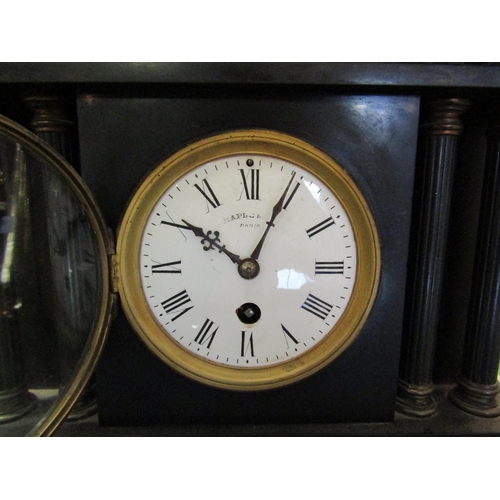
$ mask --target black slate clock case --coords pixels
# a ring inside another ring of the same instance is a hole
[[[380,238],[382,264],[379,290],[371,313],[363,329],[355,341],[338,359],[316,374],[300,382],[282,388],[258,392],[238,392],[213,388],[188,379],[169,368],[153,355],[136,335],[120,310],[112,325],[106,347],[97,370],[98,408],[100,425],[165,425],[181,423],[238,424],[391,421],[394,415],[403,311],[419,109],[419,98],[414,96],[316,95],[268,92],[224,94],[223,90],[211,92],[201,90],[196,93],[137,98],[125,98],[81,94],[78,99],[78,123],[80,138],[82,176],[95,196],[109,227],[116,229],[127,202],[146,173],[178,149],[201,138],[231,130],[252,128],[271,129],[292,135],[308,142],[327,153],[343,166],[358,185],[371,208]]]

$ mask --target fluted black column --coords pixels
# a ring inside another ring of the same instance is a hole
[[[90,268],[90,276],[83,276],[84,284],[76,278],[76,272],[70,273],[69,270],[82,269],[92,258],[93,250],[90,243],[89,228],[79,223],[85,217],[81,206],[61,182],[59,177],[50,172],[46,172],[43,181],[46,189],[57,189],[59,193],[59,202],[50,199],[46,201],[48,212],[57,212],[57,222],[53,221],[49,230],[49,241],[63,241],[67,247],[63,256],[51,249],[51,264],[55,276],[72,275],[72,280],[67,279],[65,286],[58,286],[57,279],[55,284],[56,294],[59,298],[58,305],[55,309],[56,323],[59,337],[61,377],[64,382],[71,376],[82,354],[89,334],[95,312],[92,301],[95,290],[95,277]],[[72,166],[76,166],[77,152],[75,137],[75,124],[68,116],[68,102],[57,96],[40,94],[25,97],[24,102],[34,113],[31,123],[31,127],[35,133],[63,156]],[[92,377],[87,386],[67,417],[69,421],[86,417],[96,412],[95,393],[95,382]],[[87,287],[82,292],[82,286]],[[66,299],[60,296],[66,294]],[[53,243],[48,245],[54,247]]]
[[[457,139],[462,129],[460,115],[466,110],[468,103],[462,99],[444,99],[431,102],[425,107],[421,128],[422,140],[417,169],[413,210],[412,235],[410,246],[409,268],[405,312],[405,325],[403,333],[397,401],[397,410],[408,415],[424,417],[434,414],[437,405],[432,396],[433,387],[432,374],[435,350],[437,325],[442,284],[445,248],[448,225],[453,172],[456,160]]]
[[[63,156],[70,164],[74,165],[75,155],[73,140],[73,130],[75,123],[68,118],[66,109],[67,105],[64,100],[56,96],[46,95],[34,95],[25,97],[24,102],[34,113],[31,123],[31,127],[38,137],[46,142]]]
[[[486,160],[480,209],[472,285],[461,370],[457,386],[449,395],[450,400],[457,406],[467,412],[483,417],[495,417],[500,415],[500,401],[498,396],[500,388],[497,378],[500,359],[500,111],[490,127],[488,136]]]

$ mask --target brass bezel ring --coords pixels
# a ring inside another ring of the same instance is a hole
[[[206,138],[178,151],[149,173],[135,193],[121,222],[117,244],[117,254],[120,296],[124,310],[133,327],[151,351],[172,368],[195,380],[220,388],[236,390],[262,390],[283,386],[305,378],[315,373],[341,354],[354,340],[360,332],[367,319],[377,294],[381,264],[380,247],[375,222],[367,203],[354,181],[340,165],[327,155],[305,141],[279,132],[266,130],[240,130]],[[226,156],[240,153],[270,155],[295,163],[314,174],[334,192],[344,206],[353,227],[357,246],[358,269],[354,289],[346,310],[335,326],[321,342],[293,360],[270,366],[255,368],[241,368],[225,366],[203,359],[188,351],[167,334],[151,312],[142,289],[139,262],[139,249],[145,226],[150,214],[161,195],[186,173],[202,164]]]
[[[90,225],[95,233],[98,254],[96,258],[100,260],[101,268],[100,282],[101,300],[97,307],[99,313],[96,319],[94,330],[90,332],[86,345],[72,376],[62,387],[56,400],[50,407],[48,411],[30,431],[29,436],[51,436],[68,413],[82,392],[94,370],[103,348],[110,324],[113,298],[110,293],[110,272],[108,264],[109,242],[107,238],[107,228],[102,215],[90,191],[84,182],[69,163],[55,150],[28,130],[0,114],[0,134],[5,136],[22,145],[44,163],[53,168],[60,174],[76,197],[81,203],[87,216]]]

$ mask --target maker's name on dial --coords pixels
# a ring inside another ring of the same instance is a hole
[[[237,213],[233,214],[228,217],[224,217],[223,220],[223,224],[225,224],[236,221],[244,219],[253,219],[257,220],[262,219],[262,215],[260,214],[242,212],[244,213]],[[257,227],[259,226],[255,226],[253,227]]]

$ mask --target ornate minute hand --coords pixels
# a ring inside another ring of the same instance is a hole
[[[263,245],[269,231],[272,226],[274,226],[274,222],[279,213],[282,211],[283,206],[286,195],[295,176],[295,171],[294,171],[286,188],[282,195],[274,207],[273,207],[271,219],[267,222],[267,226],[264,233],[261,238],[259,242],[253,251],[250,257],[252,259],[257,260],[260,254]]]
[[[197,236],[202,238],[201,243],[205,246],[202,248],[206,251],[215,248],[219,250],[219,253],[223,253],[227,255],[233,263],[238,264],[241,262],[240,256],[237,255],[227,250],[224,245],[220,245],[219,232],[217,231],[213,232],[213,236],[209,236],[212,234],[212,231],[208,231],[206,235],[202,228],[192,225],[182,218],[182,222]]]

